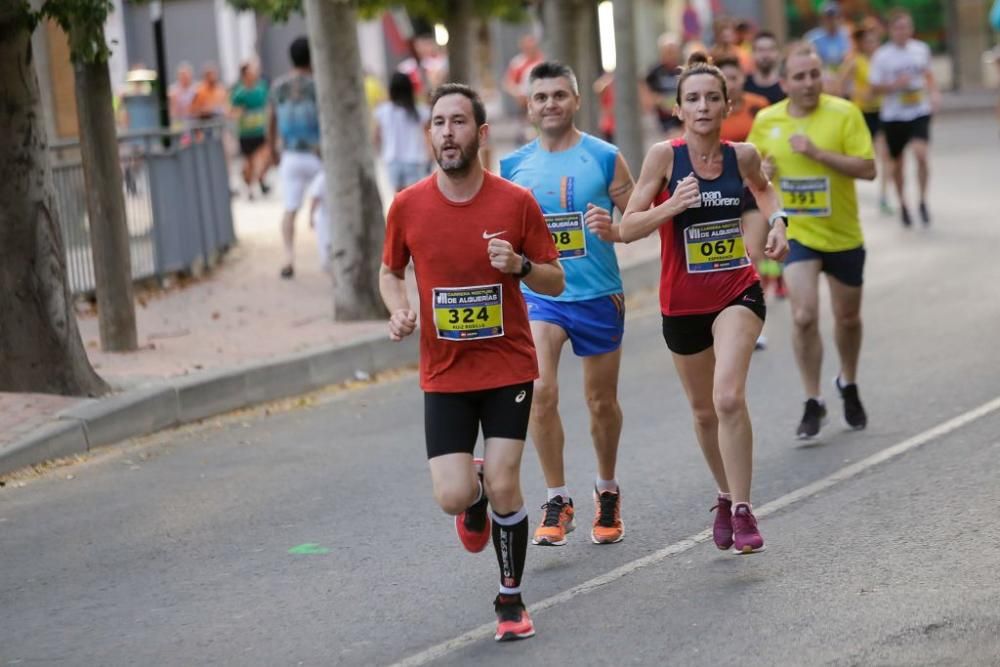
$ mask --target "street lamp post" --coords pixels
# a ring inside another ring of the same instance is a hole
[[[167,94],[167,76],[165,49],[163,35],[162,4],[161,0],[153,0],[150,4],[150,15],[153,27],[155,53],[157,77],[159,84],[156,89],[160,115],[160,125],[164,130],[168,130],[171,122]],[[171,144],[170,134],[166,133],[162,137],[163,148],[169,148]]]

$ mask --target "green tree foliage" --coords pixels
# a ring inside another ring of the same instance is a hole
[[[33,31],[39,21],[48,18],[57,22],[70,38],[71,57],[74,62],[93,63],[107,62],[111,52],[104,36],[104,25],[113,7],[112,0],[46,0],[34,11],[27,0],[13,0],[19,3],[25,21],[29,31]]]
[[[373,18],[381,12],[394,7],[402,6],[412,15],[422,16],[433,21],[443,21],[449,14],[454,0],[355,0],[359,15],[365,18]],[[293,12],[302,12],[302,0],[229,0],[229,4],[239,10],[252,10],[278,21],[285,21]],[[477,0],[474,4],[477,15],[484,17],[495,17],[509,21],[523,20],[528,3],[523,0]]]

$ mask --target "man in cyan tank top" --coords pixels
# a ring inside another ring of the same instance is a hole
[[[555,546],[566,544],[566,534],[575,528],[574,506],[565,480],[563,462],[564,434],[558,411],[558,361],[567,340],[583,362],[585,395],[590,412],[591,428],[598,464],[594,490],[595,514],[590,537],[597,544],[617,543],[625,534],[620,514],[621,495],[614,471],[623,417],[616,397],[624,321],[624,294],[614,246],[621,239],[609,213],[615,205],[623,211],[633,187],[632,175],[616,147],[576,129],[573,119],[581,100],[573,71],[561,63],[547,62],[535,66],[529,75],[528,111],[539,137],[501,161],[501,176],[531,190],[544,214],[566,275],[566,290],[558,297],[549,297],[524,289],[539,365],[531,417],[531,432],[548,487],[543,518],[534,535],[533,544]]]

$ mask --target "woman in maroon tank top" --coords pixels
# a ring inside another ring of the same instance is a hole
[[[621,223],[622,240],[628,242],[660,231],[662,252],[661,303],[664,336],[691,406],[697,438],[719,490],[713,533],[717,547],[750,554],[765,547],[750,506],[752,467],[752,429],[745,398],[746,382],[755,341],[762,329],[765,311],[760,283],[747,255],[739,215],[743,184],[747,186],[771,224],[764,255],[780,262],[788,252],[785,230],[788,219],[780,209],[778,197],[762,170],[760,154],[753,145],[720,141],[721,123],[730,106],[723,74],[701,54],[694,54],[679,78],[678,112],[685,125],[683,140],[656,144],[646,156],[639,179]]]

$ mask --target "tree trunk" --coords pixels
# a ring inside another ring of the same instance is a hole
[[[447,46],[449,67],[448,81],[473,85],[474,59],[473,36],[472,32],[473,20],[473,5],[472,0],[448,0],[448,9],[444,24],[448,32],[449,37]]]
[[[0,118],[0,246],[0,391],[53,393],[97,396],[109,389],[92,368],[82,344],[66,282],[65,252],[55,206],[55,196],[42,109],[32,54],[29,27],[18,14],[17,2],[13,7],[5,3],[0,12]]]
[[[385,231],[385,223],[370,144],[366,137],[359,141],[359,129],[368,127],[357,36],[355,2],[348,0],[304,0],[322,131],[322,149],[330,214],[334,289],[334,318],[339,321],[349,321],[385,318],[387,314],[379,294],[378,277]]]
[[[601,59],[597,2],[593,0],[575,0],[575,41],[574,68],[581,91],[581,108],[577,115],[577,125],[581,130],[595,135],[599,135],[599,105],[597,96],[592,93],[592,86],[603,72]]]
[[[598,33],[597,4],[594,0],[545,0],[542,8],[543,14],[545,52],[550,58],[568,64],[576,74],[581,92],[581,107],[576,117],[576,125],[582,130],[595,135],[598,131],[599,116],[596,96],[590,93],[593,84],[601,74],[601,65]]]
[[[614,0],[614,22],[615,28],[616,62],[614,83],[615,142],[619,148],[632,173],[638,176],[643,158],[643,145],[638,94],[638,73],[635,42],[634,11],[632,0]]]
[[[129,351],[137,349],[137,336],[133,295],[129,233],[126,219],[122,179],[108,64],[104,60],[99,62],[75,62],[74,68],[81,151],[85,181],[88,214],[98,309],[101,346],[106,351]]]

